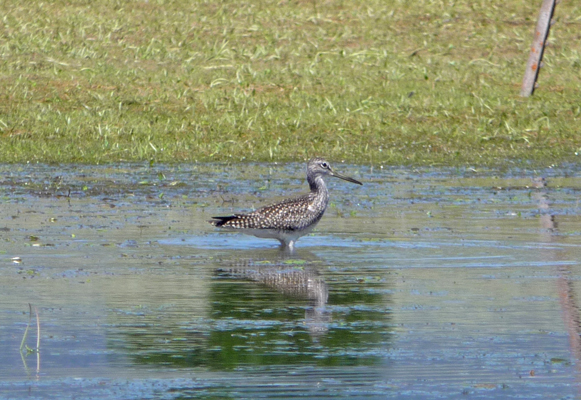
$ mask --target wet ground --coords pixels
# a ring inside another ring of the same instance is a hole
[[[306,189],[302,165],[207,165],[158,166],[124,164],[109,166],[58,166],[6,165],[0,167],[0,398],[52,399],[109,398],[173,399],[204,398],[376,398],[567,399],[581,396],[581,351],[579,301],[581,270],[581,175],[575,166],[542,170],[402,169],[335,165],[336,169],[364,182],[363,187],[336,180],[330,181],[331,205],[315,233],[298,241],[295,255],[280,253],[277,242],[216,230],[206,222],[211,216],[246,210]],[[40,325],[40,352],[37,348],[36,308]],[[25,344],[31,350],[19,349],[28,324]]]

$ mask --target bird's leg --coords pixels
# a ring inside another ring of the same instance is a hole
[[[290,254],[294,253],[294,247],[295,241],[291,241],[287,242],[284,240],[279,239],[280,243],[281,243],[280,250],[283,252]]]

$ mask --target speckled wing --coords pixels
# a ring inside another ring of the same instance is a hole
[[[284,200],[273,205],[263,207],[253,212],[245,214],[236,214],[231,216],[221,217],[213,217],[214,219],[208,222],[218,227],[227,227],[237,229],[269,229],[285,231],[289,231],[300,230],[316,222],[322,217],[324,210],[314,210],[312,206],[313,197],[311,193],[303,196],[291,199]]]

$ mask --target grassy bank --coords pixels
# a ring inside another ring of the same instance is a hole
[[[575,2],[563,2],[557,6],[557,23],[553,28],[536,96],[523,100],[518,95],[540,3],[525,0],[427,1],[320,1],[111,1],[107,0],[52,2],[15,0],[0,2],[0,97],[0,162],[104,162],[154,159],[159,162],[221,160],[298,160],[317,154],[361,163],[470,164],[495,164],[510,160],[530,160],[544,164],[581,158],[581,6]]]

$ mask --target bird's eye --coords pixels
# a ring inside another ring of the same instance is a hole
[[[329,167],[329,164],[327,162],[323,162],[320,164],[322,168],[326,168],[325,169]]]

